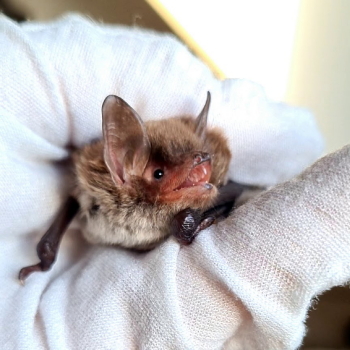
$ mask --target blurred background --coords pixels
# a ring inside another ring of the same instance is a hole
[[[350,97],[350,0],[225,0],[217,0],[213,2],[209,0],[75,0],[0,0],[0,7],[8,14],[19,20],[49,20],[69,11],[79,12],[99,21],[154,29],[160,31],[173,32],[210,66],[215,74],[221,78],[246,78],[262,84],[270,98],[309,108],[315,115],[326,140],[326,152],[333,151],[350,142]]]
[[[171,32],[178,36],[192,51],[206,63],[219,78],[248,78],[263,85],[269,98],[308,108],[314,113],[326,141],[326,153],[335,150],[350,142],[350,28],[350,0],[214,0],[121,0],[0,0],[0,9],[9,16],[19,21],[35,20],[46,21],[71,11],[82,13],[98,21],[152,29],[164,32]],[[302,349],[350,349],[350,289],[338,287],[322,295],[307,320],[309,330]]]

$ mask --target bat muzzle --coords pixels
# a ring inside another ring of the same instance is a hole
[[[211,158],[209,153],[203,152],[196,152],[193,157],[193,165],[185,180],[174,190],[196,186],[202,186],[208,184],[211,174]]]

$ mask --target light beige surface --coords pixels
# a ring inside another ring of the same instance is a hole
[[[165,20],[178,36],[198,54],[220,78],[240,78],[249,79],[263,85],[269,98],[276,100],[282,100],[286,92],[298,15],[299,11],[300,0],[281,1],[277,0],[228,0],[216,0],[215,4],[209,0],[146,0]]]
[[[327,142],[327,151],[335,150],[350,142],[350,0],[303,0],[300,14],[289,87],[286,99],[290,103],[307,107],[315,113]]]

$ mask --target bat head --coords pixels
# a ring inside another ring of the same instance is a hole
[[[163,120],[144,123],[135,110],[119,97],[111,95],[106,98],[102,107],[104,146],[104,159],[114,184],[120,188],[131,188],[143,191],[148,200],[153,203],[175,204],[180,203],[185,207],[202,208],[209,204],[215,197],[217,192],[216,187],[209,183],[212,171],[211,155],[205,151],[205,145],[208,113],[210,102],[210,95],[208,91],[207,100],[203,109],[196,119],[171,118]]]

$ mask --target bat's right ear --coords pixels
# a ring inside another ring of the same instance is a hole
[[[211,95],[209,91],[207,93],[207,99],[205,104],[201,112],[196,119],[196,127],[195,132],[198,137],[202,139],[206,138],[205,137],[205,133],[207,126],[207,121],[208,115],[211,99]]]
[[[117,186],[129,181],[131,175],[141,176],[147,164],[149,157],[151,148],[144,124],[134,109],[127,104],[122,98],[110,94],[104,101],[102,107],[102,117],[104,144],[104,160],[108,168],[114,182]]]

